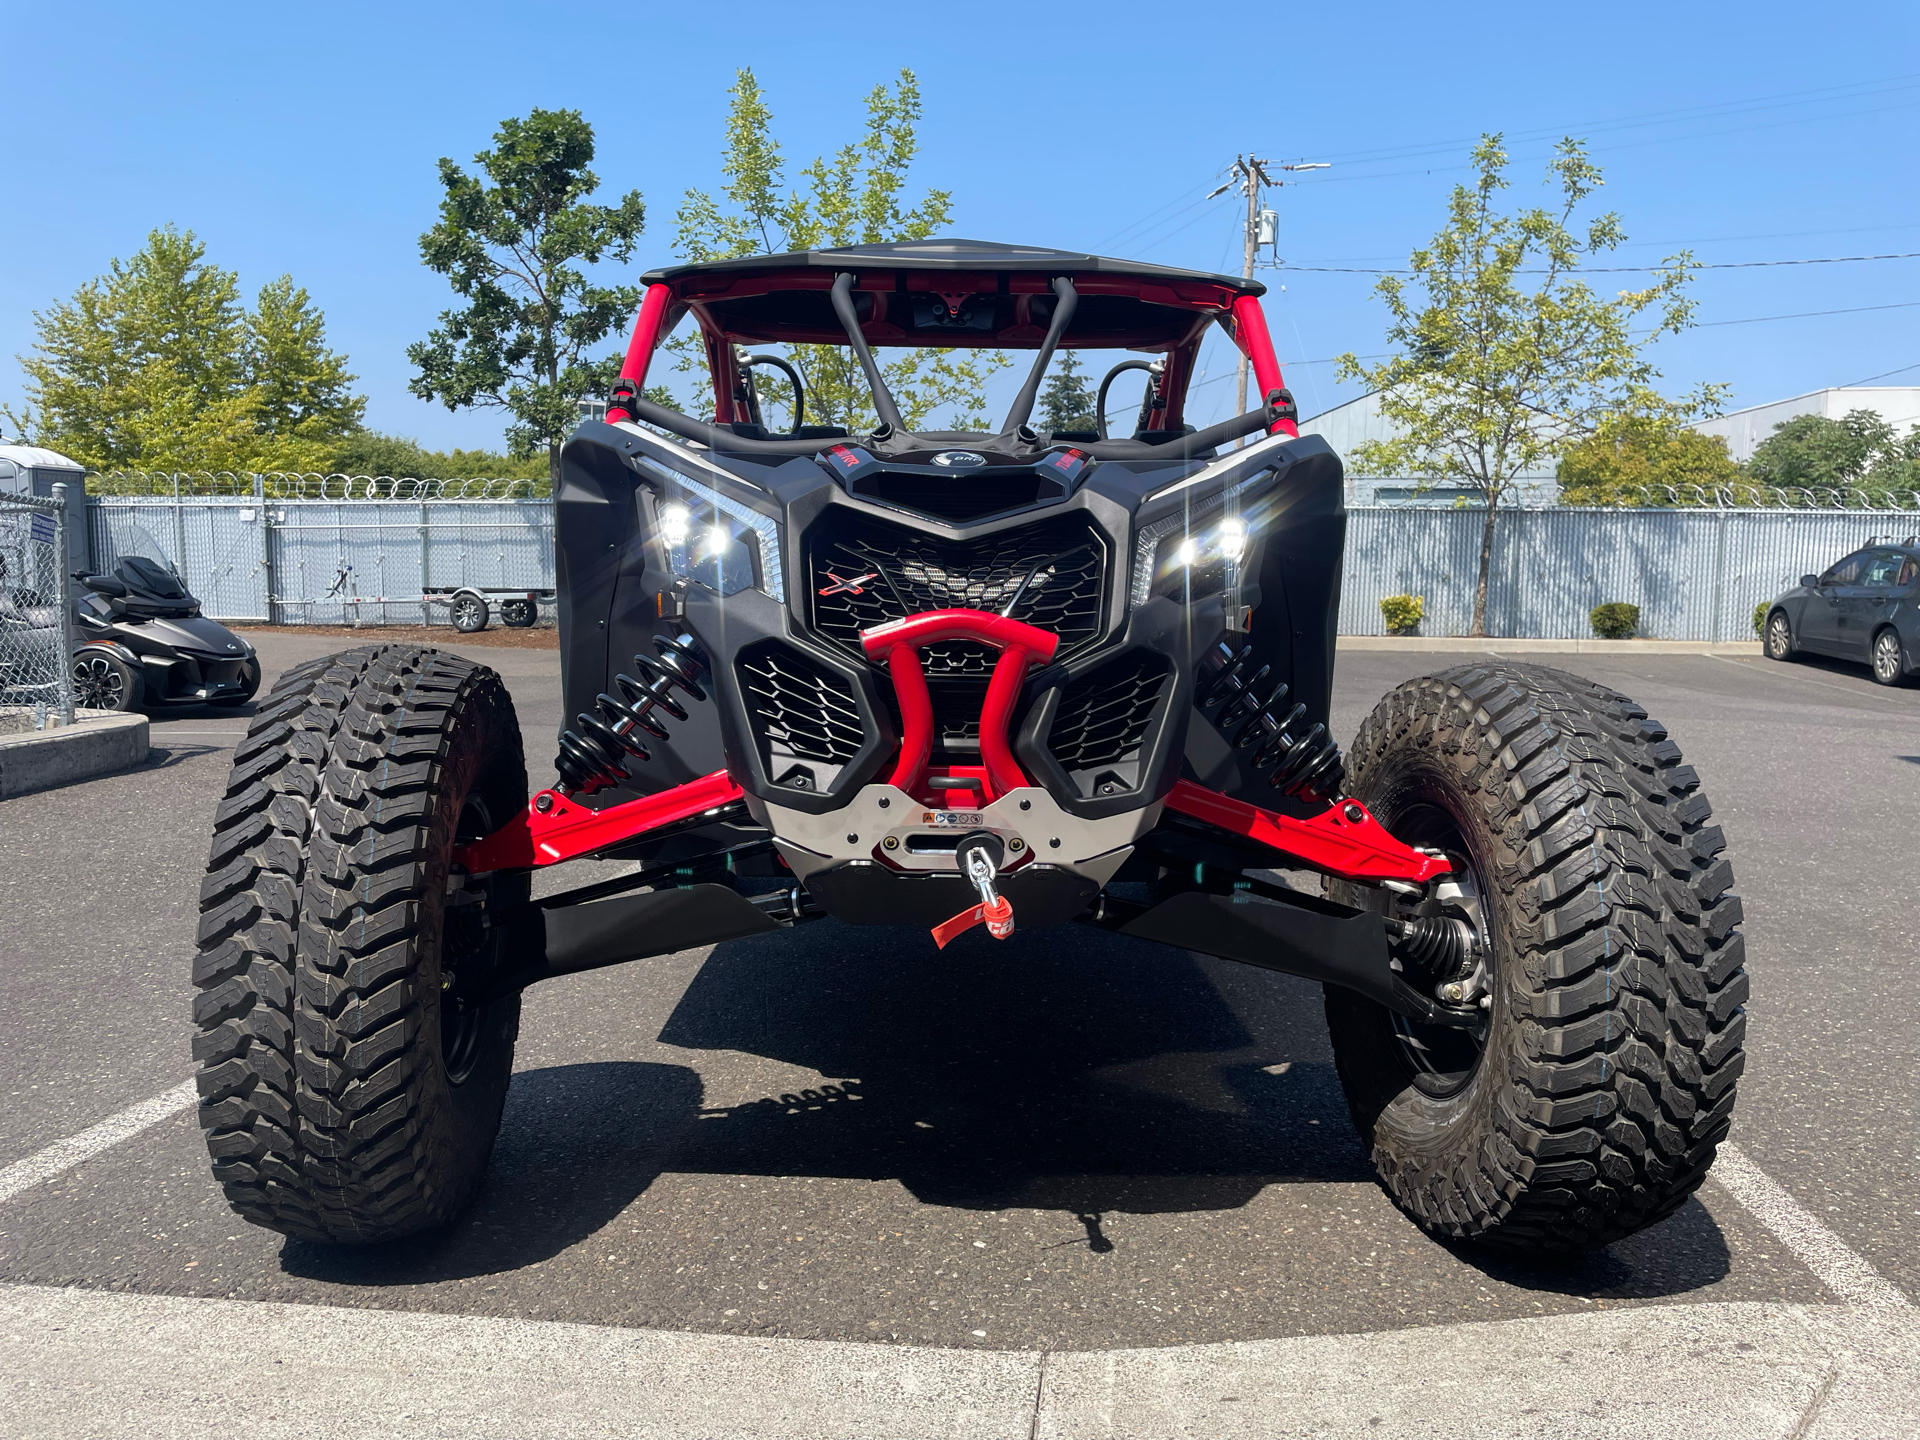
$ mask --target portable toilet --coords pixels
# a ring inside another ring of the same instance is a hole
[[[67,484],[67,504],[68,572],[92,569],[90,528],[88,524],[83,465],[49,449],[22,445],[0,445],[0,495],[22,495],[51,500],[55,482]]]

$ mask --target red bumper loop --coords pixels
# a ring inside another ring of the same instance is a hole
[[[991,677],[980,717],[980,745],[989,791],[982,804],[1030,783],[1012,752],[1009,735],[1011,719],[1029,664],[1048,664],[1060,644],[1055,634],[1007,617],[973,609],[949,609],[921,613],[862,631],[862,645],[871,660],[886,657],[901,711],[903,733],[899,756],[889,784],[912,795],[924,775],[932,744],[933,712],[917,647],[942,641],[975,640],[1001,650]]]

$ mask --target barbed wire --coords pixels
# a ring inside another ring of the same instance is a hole
[[[548,498],[550,481],[497,477],[479,477],[454,479],[283,472],[253,473],[222,471],[174,472],[126,471],[86,475],[87,494],[95,496],[141,498],[209,498],[354,501],[365,500],[431,501],[440,500],[498,500]]]
[[[1500,508],[1534,510],[1567,509],[1669,509],[1780,510],[1861,513],[1920,513],[1920,490],[1834,486],[1779,486],[1740,481],[1717,486],[1693,484],[1663,484],[1617,489],[1586,499],[1577,492],[1557,491],[1544,481],[1511,485],[1500,496]],[[1464,505],[1478,507],[1480,490],[1451,478],[1350,475],[1355,492],[1380,485],[1414,486],[1413,504],[1433,506]]]

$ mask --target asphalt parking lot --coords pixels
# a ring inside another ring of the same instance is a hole
[[[1316,986],[1074,927],[935,949],[923,934],[822,924],[549,983],[528,993],[513,1089],[487,1187],[466,1218],[434,1241],[356,1251],[316,1249],[244,1225],[224,1207],[187,1108],[42,1182],[0,1194],[0,1281],[27,1286],[272,1301],[756,1337],[1018,1352],[1083,1352],[1422,1330],[1479,1322],[1691,1305],[1824,1306],[1858,1300],[1755,1193],[1712,1181],[1670,1221],[1572,1265],[1534,1266],[1432,1242],[1377,1189],[1335,1082]],[[1748,1065],[1732,1137],[1752,1169],[1878,1282],[1884,1312],[1920,1298],[1920,1004],[1912,976],[1920,951],[1920,689],[1882,690],[1861,669],[1736,655],[1527,656],[1613,684],[1667,724],[1713,801],[1745,905],[1752,990]],[[189,1078],[187,971],[210,817],[245,718],[211,710],[156,719],[146,768],[0,804],[0,1171]],[[472,647],[511,687],[540,783],[560,713],[555,652]],[[1465,657],[1356,649],[1341,656],[1333,728],[1344,737],[1391,686]],[[259,640],[267,673],[349,641],[274,632]],[[1812,1419],[1804,1396],[1782,1413]]]

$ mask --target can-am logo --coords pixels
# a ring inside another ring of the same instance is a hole
[[[976,452],[956,451],[940,452],[933,457],[933,464],[945,468],[959,468],[968,469],[981,467],[987,463],[986,457]]]

